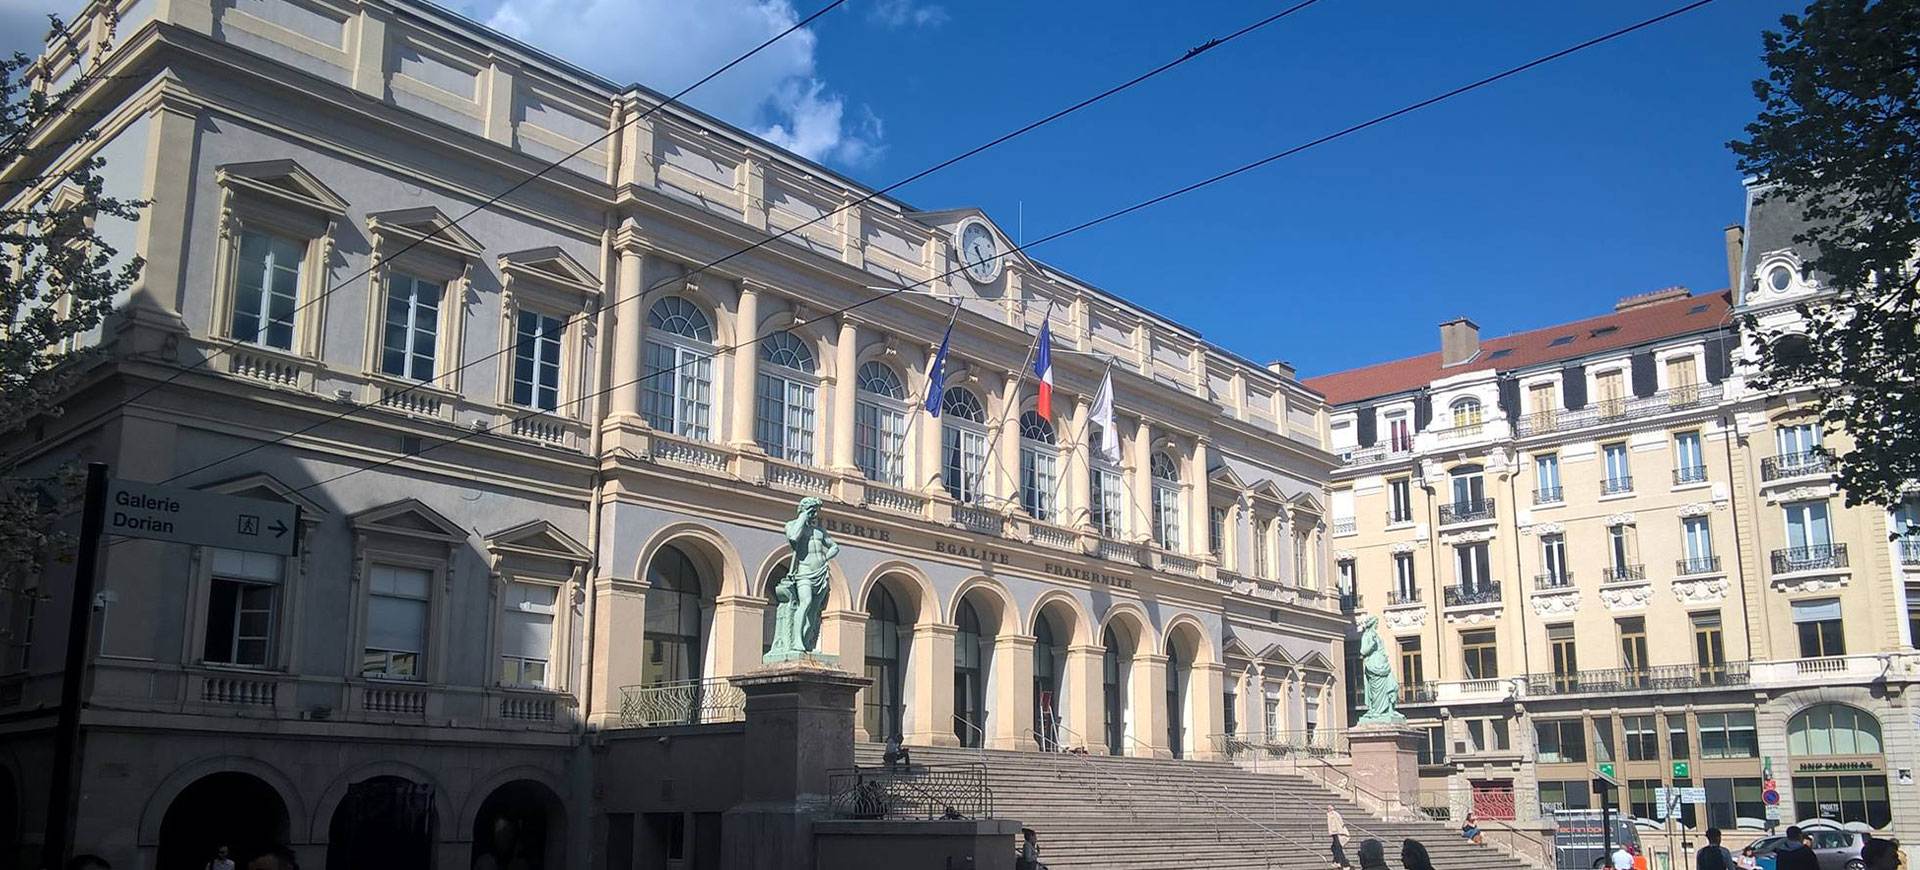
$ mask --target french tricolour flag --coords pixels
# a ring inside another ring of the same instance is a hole
[[[1044,418],[1051,420],[1051,396],[1053,384],[1053,371],[1051,363],[1051,337],[1049,320],[1043,319],[1034,360],[1034,371],[1038,379],[1037,411]]]

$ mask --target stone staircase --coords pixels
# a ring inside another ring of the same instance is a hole
[[[1359,842],[1370,837],[1384,842],[1389,865],[1397,869],[1402,839],[1417,838],[1427,847],[1438,870],[1531,870],[1526,863],[1490,846],[1476,846],[1460,838],[1456,829],[1438,821],[1381,822],[1309,777],[1246,772],[1230,763],[1073,755],[910,746],[914,767],[984,763],[996,817],[1016,819],[1038,832],[1043,862],[1054,869],[1093,868],[1100,870],[1317,870],[1331,866],[1324,812],[1330,804],[1341,812],[1352,834],[1347,857],[1357,867]],[[864,743],[856,747],[857,764],[879,766],[883,747]]]

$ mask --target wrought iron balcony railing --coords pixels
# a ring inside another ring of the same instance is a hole
[[[1624,564],[1603,569],[1603,583],[1613,583],[1636,582],[1644,581],[1646,577],[1644,565],[1640,564]]]
[[[985,764],[968,764],[933,766],[912,765],[893,768],[861,768],[829,771],[829,812],[836,819],[939,819],[951,812],[970,819],[993,818],[993,791],[988,787]]]
[[[1722,387],[1716,384],[1684,386],[1658,392],[1650,396],[1630,399],[1600,399],[1577,411],[1552,410],[1528,414],[1518,418],[1516,435],[1522,437],[1549,432],[1568,431],[1596,425],[1648,418],[1710,404],[1721,399]]]
[[[1619,475],[1604,478],[1601,482],[1602,495],[1610,495],[1628,493],[1634,490],[1631,475]]]
[[[1497,580],[1471,585],[1460,585],[1448,586],[1445,590],[1444,605],[1448,607],[1480,605],[1501,602],[1501,585]]]
[[[1749,685],[1751,678],[1750,663],[1745,660],[1712,664],[1686,664],[1578,671],[1574,673],[1544,673],[1528,675],[1528,696],[1543,696],[1636,691],[1676,691],[1693,689]]]
[[[1534,492],[1533,500],[1535,504],[1552,504],[1564,501],[1564,495],[1562,486],[1556,486],[1538,487]]]
[[[1573,574],[1569,571],[1552,571],[1536,575],[1535,580],[1536,589],[1543,590],[1567,588],[1573,586]]]
[[[1831,469],[1831,460],[1824,450],[1816,449],[1764,458],[1761,465],[1762,482],[1828,473]]]
[[[1675,486],[1704,482],[1707,478],[1707,470],[1704,465],[1679,467],[1673,470],[1673,478]]]
[[[1439,509],[1440,521],[1442,525],[1493,519],[1496,515],[1494,498],[1485,498],[1477,501],[1460,501],[1441,505]]]
[[[1679,558],[1676,563],[1676,573],[1681,576],[1718,573],[1722,570],[1720,556],[1714,555]]]
[[[1403,704],[1431,704],[1437,699],[1437,681],[1425,681],[1405,684],[1401,686],[1399,702]]]
[[[1343,591],[1339,595],[1339,603],[1341,612],[1351,614],[1359,611],[1364,607],[1363,597],[1359,592]]]
[[[713,678],[621,687],[620,723],[622,727],[651,727],[744,721],[744,693],[726,678]]]
[[[1388,599],[1389,606],[1416,604],[1421,600],[1418,588],[1407,590],[1394,589],[1389,592]]]
[[[1825,545],[1778,549],[1771,552],[1772,573],[1777,574],[1845,568],[1849,567],[1847,544],[1831,544]]]

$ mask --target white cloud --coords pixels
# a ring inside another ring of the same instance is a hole
[[[936,27],[947,22],[950,17],[943,6],[932,4],[920,5],[911,0],[877,0],[869,6],[867,17],[869,21],[894,29],[909,27]]]
[[[636,81],[664,94],[674,93],[791,26],[800,18],[787,0],[467,0],[462,11],[495,28],[578,65],[617,80]],[[845,98],[816,76],[817,38],[811,28],[792,33],[687,95],[686,102],[812,159],[856,165],[878,156],[880,125],[870,111],[848,112]]]

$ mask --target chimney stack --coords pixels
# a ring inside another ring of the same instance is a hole
[[[1442,362],[1443,366],[1451,366],[1471,360],[1479,353],[1478,325],[1463,316],[1444,322],[1440,325]]]
[[[1727,226],[1724,232],[1728,281],[1728,288],[1733,292],[1736,303],[1744,297],[1744,228],[1738,224]]]

